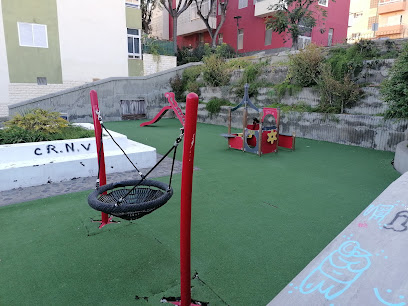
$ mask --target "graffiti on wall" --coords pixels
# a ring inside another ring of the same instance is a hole
[[[64,143],[66,144],[62,144],[58,147],[54,145],[48,145],[44,147],[38,147],[34,149],[34,154],[38,156],[44,155],[47,154],[54,154],[75,153],[80,153],[89,151],[91,147],[91,143],[85,143],[87,144],[81,143],[82,144],[76,143]]]

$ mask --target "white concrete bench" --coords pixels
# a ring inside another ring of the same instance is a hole
[[[5,145],[0,145],[0,191],[8,190],[16,188],[40,185],[52,182],[57,182],[82,177],[97,176],[98,172],[97,154],[95,138],[85,138],[81,139]],[[111,131],[109,131],[120,146],[121,146],[132,161],[139,168],[152,168],[156,162],[156,149],[152,147],[130,140],[124,135]],[[134,169],[131,164],[109,136],[105,135],[103,136],[106,170],[107,173],[130,171]],[[93,125],[89,124],[80,124],[85,127],[93,129]]]

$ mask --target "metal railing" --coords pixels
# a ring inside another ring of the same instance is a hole
[[[174,55],[173,43],[172,41],[162,40],[147,37],[149,38],[143,38],[142,50],[143,48],[143,53],[151,54],[164,55],[170,56]]]

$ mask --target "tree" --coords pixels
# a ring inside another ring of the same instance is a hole
[[[312,28],[316,26],[316,21],[318,17],[322,16],[323,25],[326,16],[327,18],[327,11],[325,10],[318,4],[319,0],[279,0],[277,4],[271,6],[267,9],[274,11],[271,17],[266,20],[267,28],[279,33],[290,34],[292,39],[292,49],[297,50],[298,48],[298,37],[306,32],[311,31]],[[321,33],[324,33],[324,28],[320,28]]]
[[[144,33],[149,34],[151,33],[151,22],[153,10],[157,7],[158,1],[159,0],[142,0],[140,1],[140,5],[142,16],[142,28]]]
[[[173,20],[173,44],[174,54],[177,54],[177,22],[178,18],[191,4],[194,0],[177,0],[176,2],[176,6],[174,9],[172,4],[173,0],[160,0],[161,5],[165,8]]]
[[[217,5],[217,0],[194,0],[195,4],[197,8],[197,13],[205,24],[211,38],[211,47],[214,49],[216,46],[216,40],[219,32],[226,19],[226,13],[229,0],[225,0],[222,2],[220,2],[221,14],[221,18],[220,23],[216,26],[215,33],[210,25],[210,19],[212,15],[216,15]],[[208,11],[207,10],[206,5],[210,5]]]

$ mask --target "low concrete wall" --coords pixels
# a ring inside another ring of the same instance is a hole
[[[403,141],[398,144],[396,148],[395,156],[394,161],[394,166],[396,170],[402,174],[408,171],[408,139],[407,141]]]
[[[408,285],[405,268],[408,264],[407,224],[408,214],[408,193],[406,192],[408,184],[408,172],[395,181],[384,191],[353,221],[334,239],[270,302],[268,306],[317,305],[406,305],[407,299],[406,294]]]
[[[286,134],[290,134],[295,131],[297,137],[319,140],[380,150],[389,151],[395,151],[397,144],[405,139],[405,134],[408,127],[408,120],[385,120],[379,116],[355,115],[344,114],[340,115],[316,113],[286,112],[286,113],[281,112],[280,132]],[[228,107],[223,106],[219,114],[210,114],[205,108],[205,104],[199,104],[198,121],[204,123],[228,126]],[[242,128],[242,123],[243,109],[241,108],[232,113],[231,125],[235,128]],[[252,119],[259,116],[254,110],[248,108],[248,122],[252,122]],[[180,104],[182,108],[185,104]]]
[[[133,100],[144,99],[146,102],[146,112],[148,117],[153,117],[163,106],[169,104],[164,96],[165,92],[172,90],[168,81],[177,74],[181,74],[184,69],[193,66],[201,64],[199,63],[190,63],[166,71],[142,77],[126,77],[110,78],[87,84],[37,98],[14,104],[9,106],[10,117],[19,112],[28,109],[38,108],[67,113],[71,122],[92,122],[91,106],[90,102],[89,93],[92,90],[97,90],[99,101],[99,106],[105,121],[114,121],[121,120],[121,111],[120,100]]]

